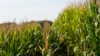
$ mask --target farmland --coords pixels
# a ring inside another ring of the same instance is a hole
[[[100,56],[100,23],[100,14],[99,5],[96,0],[93,0],[93,2],[88,1],[83,4],[71,5],[63,10],[58,16],[56,20],[53,22],[47,20],[43,21],[38,21],[24,22],[20,24],[16,24],[15,22],[11,22],[5,23],[0,24],[0,56]]]

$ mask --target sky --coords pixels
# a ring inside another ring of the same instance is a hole
[[[60,12],[67,6],[71,4],[76,3],[79,1],[80,3],[80,0],[0,0],[0,23],[7,22],[16,22],[17,23],[25,21],[29,21],[36,20],[34,21],[43,20],[49,20],[54,21]]]

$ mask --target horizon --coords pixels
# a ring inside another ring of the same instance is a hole
[[[60,0],[0,0],[0,23],[9,22],[14,22],[18,23],[22,22],[26,21],[24,22],[29,21],[34,21],[47,20],[54,21],[61,11],[66,7],[72,4],[75,4],[81,1],[82,2],[84,1],[82,0],[62,0],[64,1]]]

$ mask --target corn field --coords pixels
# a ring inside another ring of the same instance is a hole
[[[83,4],[72,5],[66,8],[60,13],[59,14],[57,18],[52,24],[52,26],[50,23],[46,22],[45,23],[41,25],[41,24],[37,22],[32,24],[25,23],[17,25],[15,24],[0,27],[0,56],[100,56],[100,3],[99,5],[100,1],[98,0],[85,0],[87,1]]]

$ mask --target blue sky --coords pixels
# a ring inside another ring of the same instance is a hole
[[[63,8],[72,3],[75,3],[81,0],[0,0],[0,23],[5,22],[9,22],[7,21],[13,22],[14,21],[18,23],[24,21],[26,21],[37,20],[35,21],[40,20],[49,20],[54,21],[58,15],[63,9]]]

